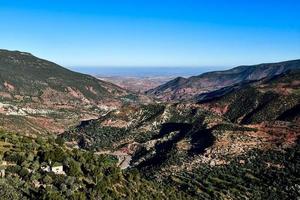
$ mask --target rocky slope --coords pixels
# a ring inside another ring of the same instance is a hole
[[[279,120],[299,122],[300,90],[300,70],[291,70],[271,78],[266,78],[259,81],[249,83],[225,88],[198,96],[198,101],[212,110],[221,114],[233,122],[243,124],[259,123],[267,121]]]
[[[245,82],[254,81],[262,79],[267,77],[270,78],[280,74],[291,69],[295,69],[300,68],[300,60],[294,60],[285,62],[261,64],[250,66],[240,66],[229,70],[223,71],[210,72],[188,78],[183,78],[179,77],[164,84],[148,91],[146,93],[162,100],[173,101],[177,101],[190,100],[198,95],[226,87]]]
[[[299,121],[299,79],[300,72],[292,70],[270,78],[238,84],[231,88],[226,88],[209,95],[211,99],[195,103],[182,103],[156,104],[141,106],[123,107],[96,120],[85,121],[75,128],[61,135],[70,147],[82,148],[95,151],[100,154],[116,155],[119,159],[119,164],[122,169],[138,169],[145,179],[154,180],[176,187],[179,191],[183,191],[194,198],[203,199],[238,199],[242,197],[246,199],[264,199],[271,195],[275,198],[284,199],[295,198],[299,193],[297,179],[299,175],[298,167],[300,130]],[[269,177],[273,177],[271,182]]]
[[[98,154],[114,155],[119,159],[118,166],[125,170],[138,169],[144,178],[171,186],[196,198],[209,199],[225,199],[229,196],[233,199],[238,199],[241,195],[247,198],[265,198],[265,192],[271,192],[274,188],[273,195],[278,195],[282,198],[289,195],[294,198],[297,194],[292,188],[297,187],[294,182],[297,175],[295,163],[299,154],[297,142],[300,136],[300,125],[292,120],[281,121],[275,120],[245,125],[233,123],[227,118],[207,110],[203,105],[185,104],[171,104],[169,105],[151,105],[140,107],[127,107],[109,114],[97,120],[86,121],[74,129],[61,135],[69,147],[83,148],[94,151]],[[269,176],[277,178],[271,183],[267,182]],[[282,181],[285,182],[286,189],[281,191]],[[272,190],[267,185],[272,185]],[[288,177],[282,174],[289,174]]]
[[[5,118],[6,122],[1,124],[1,127],[9,126],[11,121],[14,121],[13,127],[15,127],[15,131],[36,132],[37,130],[52,131],[62,131],[75,121],[81,119],[98,117],[102,113],[115,108],[126,102],[130,102],[140,98],[117,86],[107,82],[99,80],[91,76],[74,72],[60,66],[54,63],[38,58],[28,53],[16,51],[0,50],[0,117]],[[27,124],[33,124],[30,126],[24,126]]]

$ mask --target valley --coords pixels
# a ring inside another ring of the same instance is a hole
[[[0,194],[8,199],[270,199],[295,199],[300,196],[299,170],[300,162],[300,117],[299,113],[300,97],[300,60],[238,67],[225,71],[210,72],[188,78],[160,77],[156,79],[106,78],[99,79],[88,75],[73,72],[55,64],[24,52],[0,50],[0,168],[4,174],[0,179]],[[49,171],[44,171],[45,167],[58,167],[63,173],[59,174]]]
[[[96,77],[104,81],[110,82],[117,85],[130,91],[142,93],[156,87],[169,81],[177,77],[172,76],[157,76],[141,77],[135,76],[137,77],[131,76],[107,76],[105,77],[99,76]]]

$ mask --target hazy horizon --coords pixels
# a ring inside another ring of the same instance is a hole
[[[174,77],[178,76],[187,77],[199,75],[206,72],[218,70],[223,70],[228,68],[214,67],[216,68],[206,67],[144,67],[146,66],[138,67],[118,67],[114,66],[116,67],[68,67],[68,69],[78,72],[95,76],[103,76],[101,77],[117,76],[148,77],[161,76],[165,76]]]
[[[300,2],[291,0],[284,1],[275,1],[267,0],[261,1],[255,0],[248,4],[242,1],[204,1],[185,0],[173,1],[138,1],[134,0],[124,1],[115,0],[109,1],[99,1],[91,0],[83,2],[66,0],[40,1],[35,0],[21,1],[12,0],[1,2],[0,15],[2,19],[0,37],[1,48],[29,52],[37,56],[57,63],[63,66],[213,66],[228,66],[249,65],[268,62],[274,62],[297,59],[300,54]]]

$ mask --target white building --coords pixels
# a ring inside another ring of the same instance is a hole
[[[64,169],[63,171],[63,166],[61,165],[56,165],[58,166],[53,166],[51,167],[51,171],[56,174],[65,174]]]
[[[52,172],[56,174],[60,174],[65,175],[65,173],[63,169],[63,165],[58,163],[55,163],[51,166],[47,165],[46,166],[42,166],[41,169],[46,172]],[[51,163],[49,164],[51,165]]]

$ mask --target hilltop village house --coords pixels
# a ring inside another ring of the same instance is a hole
[[[65,174],[65,173],[63,169],[63,165],[59,163],[55,162],[52,166],[50,161],[50,165],[45,165],[41,167],[42,170],[46,172],[52,172],[56,174],[66,175]]]

